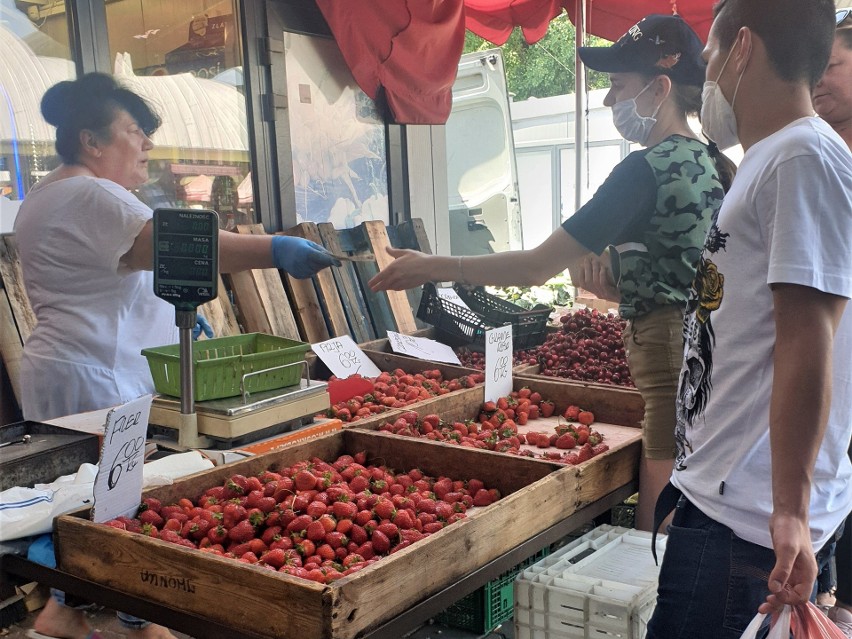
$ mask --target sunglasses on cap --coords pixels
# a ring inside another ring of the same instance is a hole
[[[836,11],[836,26],[839,27],[849,20],[850,26],[852,26],[852,8],[845,8]]]

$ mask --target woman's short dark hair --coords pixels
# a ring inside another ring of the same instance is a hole
[[[89,73],[75,80],[60,82],[46,90],[41,102],[41,111],[45,120],[56,128],[56,150],[63,162],[67,164],[75,164],[79,161],[80,145],[80,131],[91,130],[100,138],[109,140],[109,128],[119,110],[125,110],[132,116],[143,131],[150,136],[160,127],[161,119],[154,109],[140,96],[119,84],[112,76],[101,73]]]
[[[829,59],[835,30],[835,5],[833,0],[738,0],[719,0],[714,9],[715,19],[713,27],[722,48],[727,51],[733,44],[740,28],[747,27],[759,36],[766,47],[769,59],[778,75],[784,80],[790,82],[806,81],[812,89],[824,73]]]

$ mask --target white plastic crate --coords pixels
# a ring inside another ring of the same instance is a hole
[[[651,556],[651,533],[602,525],[520,573],[515,582],[515,634],[518,639],[643,639],[656,602],[656,589],[659,570]],[[665,550],[665,535],[657,535],[657,555],[661,558]]]

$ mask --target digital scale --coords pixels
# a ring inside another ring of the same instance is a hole
[[[194,448],[230,447],[297,428],[311,422],[314,415],[330,406],[326,382],[309,380],[306,361],[300,361],[286,366],[304,366],[304,375],[299,385],[252,394],[244,392],[239,396],[195,403],[194,399],[193,330],[197,320],[197,307],[218,296],[218,250],[219,222],[217,213],[211,210],[159,208],[154,211],[154,294],[175,306],[175,322],[179,329],[180,377],[180,398],[157,394],[153,400],[149,419],[153,432],[178,430],[178,445]],[[245,378],[263,371],[256,371],[242,376],[245,383]]]

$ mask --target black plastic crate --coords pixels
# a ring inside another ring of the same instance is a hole
[[[544,548],[533,556],[522,562],[459,601],[436,617],[436,622],[452,627],[467,630],[479,634],[486,634],[512,617],[514,610],[514,579],[521,571],[535,563],[549,554],[549,548]]]
[[[547,336],[546,327],[552,308],[540,304],[528,310],[488,293],[481,286],[471,289],[458,285],[454,287],[460,298],[468,305],[469,309],[455,304],[439,297],[434,284],[428,283],[423,286],[423,293],[417,314],[418,318],[434,326],[445,341],[452,346],[468,345],[474,350],[485,351],[485,332],[493,328],[509,325],[513,327],[513,350],[522,350],[537,346],[544,342]]]

